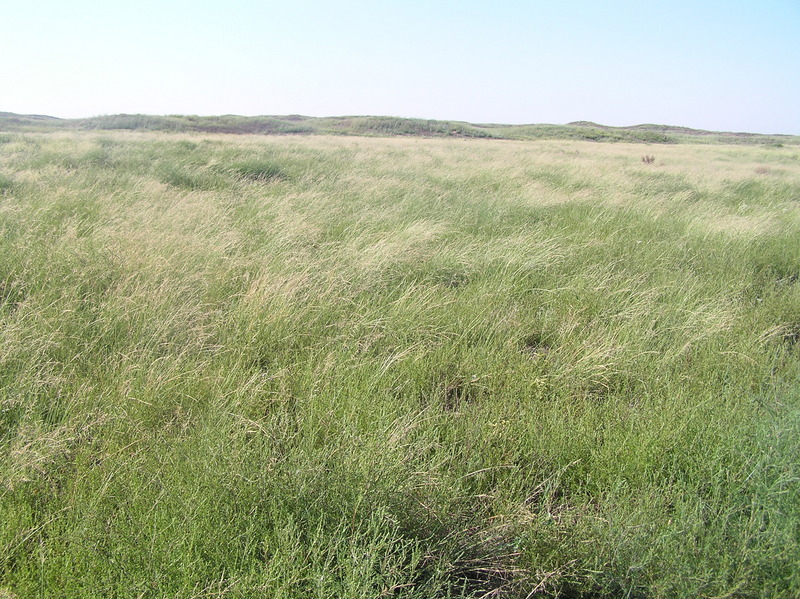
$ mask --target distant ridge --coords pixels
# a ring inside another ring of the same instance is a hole
[[[20,119],[43,120],[53,120],[57,121],[64,120],[56,117],[45,115],[39,115],[35,114],[27,115],[21,115],[13,113],[7,112],[0,112],[0,117],[16,118]]]
[[[265,116],[252,117],[233,115],[208,116],[120,114],[78,119],[64,119],[43,115],[24,115],[0,111],[0,131],[99,130],[136,130],[236,134],[279,135],[330,135],[474,138],[515,140],[568,139],[604,142],[626,142],[655,144],[696,143],[800,144],[800,136],[705,131],[681,126],[646,124],[624,127],[612,127],[588,121],[576,121],[564,125],[542,124],[513,125],[501,124],[476,124],[464,122],[377,116],[310,117],[301,115]]]
[[[612,127],[599,124],[588,121],[577,121],[568,123],[569,126],[584,127],[589,127],[610,130],[628,130],[649,131],[677,135],[712,136],[732,136],[736,137],[759,136],[763,136],[764,134],[741,132],[726,132],[712,131],[679,126],[651,124],[643,124],[621,127]]]

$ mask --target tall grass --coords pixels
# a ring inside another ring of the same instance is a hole
[[[800,449],[800,165],[792,148],[664,146],[655,164],[644,166],[638,146],[568,142],[449,141],[412,139],[203,137],[142,133],[16,133],[0,149],[0,257],[0,595],[72,597],[535,597],[792,597],[800,593]]]

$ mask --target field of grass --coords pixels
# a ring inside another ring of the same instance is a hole
[[[0,597],[268,597],[272,598],[617,597],[798,597],[800,589],[800,146],[594,144],[590,142],[338,137],[256,137],[169,133],[68,132],[0,134]]]

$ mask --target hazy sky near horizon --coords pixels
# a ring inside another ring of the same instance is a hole
[[[624,1],[418,0],[384,1],[126,0],[6,0],[0,12],[0,111],[58,116],[68,118],[120,113],[224,115],[228,114],[381,115],[501,123],[565,123],[581,119],[621,126],[643,123],[673,124],[714,130],[800,134],[800,0],[674,0],[670,2]]]

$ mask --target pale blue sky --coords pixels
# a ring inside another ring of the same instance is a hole
[[[0,111],[74,117],[121,113],[174,114],[301,114],[315,116],[370,114],[501,123],[561,123],[585,119],[611,125],[658,123],[721,130],[800,134],[800,0],[590,1],[435,0],[373,1],[137,0],[0,0]]]

